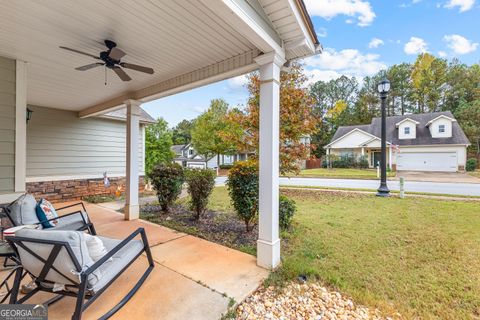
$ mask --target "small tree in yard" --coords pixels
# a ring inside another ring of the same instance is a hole
[[[238,216],[245,222],[246,230],[248,232],[252,231],[258,214],[258,204],[259,184],[258,168],[256,163],[251,161],[243,161],[241,162],[237,162],[229,172],[227,183],[229,194],[234,208]]]
[[[185,180],[183,169],[180,165],[172,163],[168,164],[159,164],[155,166],[150,174],[150,179],[153,186],[157,194],[158,200],[161,207],[164,212],[168,212],[169,208],[179,196],[181,192],[183,184]]]
[[[194,211],[195,215],[194,216],[196,220],[199,220],[201,216],[205,211],[208,204],[208,199],[212,192],[215,185],[215,180],[216,174],[214,170],[208,169],[188,169],[185,174],[188,191],[191,198],[190,203],[190,209]]]

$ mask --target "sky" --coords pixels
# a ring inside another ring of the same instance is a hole
[[[344,75],[361,79],[397,63],[413,62],[419,53],[428,52],[436,56],[448,59],[456,58],[469,65],[480,62],[480,0],[407,0],[403,1],[385,0],[304,0],[314,25],[318,38],[325,50],[322,54],[303,60],[306,72],[312,83],[319,80],[328,81]],[[162,117],[173,127],[183,119],[194,119],[208,108],[211,99],[223,98],[232,106],[241,106],[246,104],[248,93],[244,87],[245,77],[241,76],[143,104],[142,107],[155,118]]]

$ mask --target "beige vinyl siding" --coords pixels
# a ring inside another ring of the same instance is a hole
[[[100,118],[92,118],[80,119],[75,112],[32,106],[30,108],[33,112],[32,120],[27,125],[27,178],[38,177],[82,176],[95,176],[102,177],[103,172],[107,172],[109,176],[118,175],[125,175],[126,157],[126,123],[122,121]],[[139,140],[140,163],[139,170],[143,175],[143,137],[141,133]]]
[[[15,60],[0,57],[0,194],[10,193],[14,192],[15,166],[15,114],[16,92],[15,84],[16,82],[16,64]]]

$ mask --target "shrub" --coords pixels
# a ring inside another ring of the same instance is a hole
[[[279,202],[279,224],[281,229],[285,230],[289,228],[290,228],[291,222],[292,219],[296,211],[296,206],[295,201],[283,195],[280,195]]]
[[[357,163],[358,167],[358,168],[363,169],[367,169],[369,166],[368,160],[366,156],[365,155],[361,155],[363,156],[360,156]]]
[[[233,164],[223,164],[219,166],[220,169],[224,169],[228,170],[232,168],[233,166]]]
[[[473,158],[471,158],[467,160],[466,165],[466,171],[475,171],[475,170],[477,167],[477,159]]]
[[[188,169],[185,173],[186,181],[187,185],[187,189],[191,199],[190,202],[190,209],[195,212],[194,216],[196,220],[199,220],[201,216],[205,211],[208,204],[208,199],[213,190],[215,183],[216,171],[209,169]]]
[[[248,233],[252,230],[258,215],[259,182],[258,168],[255,162],[249,161],[241,161],[234,164],[234,165],[229,172],[228,179],[226,183],[227,185],[232,204],[239,218],[245,222],[246,230]]]
[[[178,164],[172,163],[170,164],[159,164],[154,167],[151,172],[149,176],[150,176],[151,183],[157,195],[159,203],[163,211],[168,212],[169,208],[178,197],[181,194],[182,186],[185,180],[183,168]]]

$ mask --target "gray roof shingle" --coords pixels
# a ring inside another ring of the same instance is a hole
[[[425,125],[430,121],[442,115],[452,118],[454,118],[453,114],[449,111],[441,112],[406,115],[387,117],[386,121],[387,135],[387,141],[400,146],[438,145],[451,144],[470,144],[470,143],[457,121],[452,122],[452,137],[448,138],[432,138],[429,128]],[[381,137],[381,117],[377,117],[372,119],[371,125],[342,126],[338,128],[331,141],[335,141],[356,128],[369,133],[379,138]],[[396,123],[408,118],[419,122],[416,128],[416,139],[399,139]]]

